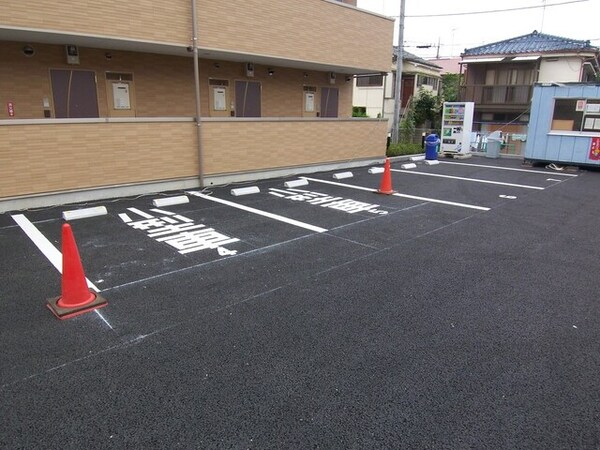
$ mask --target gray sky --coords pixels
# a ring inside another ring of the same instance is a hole
[[[423,57],[436,57],[438,38],[440,42],[439,56],[458,56],[465,49],[530,33],[534,30],[573,39],[590,40],[592,45],[600,46],[600,0],[591,0],[557,6],[550,5],[574,0],[510,0],[496,1],[484,0],[478,1],[456,0],[405,0],[405,25],[404,40],[406,50]],[[400,0],[358,0],[358,7],[388,16],[400,16]],[[528,7],[539,6],[540,8],[484,14],[441,17],[411,17],[409,16],[497,10]],[[429,49],[420,49],[415,46],[428,44],[436,46]],[[397,30],[398,26],[396,21],[394,43],[397,44]],[[541,8],[545,3],[547,8]]]

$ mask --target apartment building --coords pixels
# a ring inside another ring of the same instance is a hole
[[[34,0],[3,0],[0,9],[0,210],[245,180],[364,162],[385,155],[386,120],[352,120],[352,76],[389,70],[389,50],[393,36],[393,19],[357,9],[356,1],[312,0],[239,0],[226,5],[216,0],[127,1],[99,0],[95,2]]]

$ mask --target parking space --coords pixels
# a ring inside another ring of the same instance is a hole
[[[189,203],[160,208],[154,207],[150,196],[130,201],[125,200],[109,204],[109,215],[78,221],[75,227],[81,254],[86,263],[89,279],[101,289],[124,285],[142,279],[146,279],[272,247],[317,233],[326,233],[376,250],[388,247],[398,240],[427,232],[527,195],[533,194],[573,178],[576,174],[557,174],[547,171],[521,167],[514,163],[501,165],[496,161],[479,160],[472,162],[443,161],[437,166],[420,165],[415,169],[403,170],[397,162],[392,168],[394,195],[376,195],[380,175],[368,173],[367,168],[356,169],[352,178],[336,181],[331,173],[302,176],[303,186],[285,187],[282,179],[260,182],[260,193],[234,198],[227,188],[188,192]],[[28,212],[23,217],[56,247],[60,248],[60,210],[54,209]],[[391,221],[401,221],[402,233],[390,232],[386,224]],[[34,258],[43,266],[44,248]],[[19,234],[19,242],[24,237],[7,225],[7,232]]]
[[[354,170],[351,178],[336,180],[331,173],[315,174],[297,177],[306,184],[286,188],[282,179],[259,182],[260,192],[253,195],[233,197],[229,188],[188,191],[189,203],[158,208],[152,205],[152,196],[108,203],[108,215],[77,221],[73,225],[88,278],[100,291],[110,290],[203,267],[245,255],[273,251],[279,246],[301,240],[301,248],[309,248],[315,241],[320,242],[302,260],[320,259],[324,251],[319,248],[331,248],[335,239],[344,241],[367,253],[384,249],[488,211],[507,202],[540,192],[577,176],[521,167],[517,165],[477,160],[473,162],[442,161],[438,166],[419,165],[416,169],[403,170],[398,162],[392,165],[393,195],[380,195],[376,193],[381,175],[369,173],[366,167]],[[35,244],[24,237],[23,230],[13,224],[6,224],[3,229],[10,249],[21,256],[24,249],[33,257],[14,261],[9,258],[4,263],[16,268],[19,274],[28,274],[34,265],[50,279],[56,278],[49,252],[60,251],[60,207],[11,215],[15,223],[18,215],[47,240],[45,247],[34,250]],[[316,239],[313,234],[325,234],[324,238]],[[319,268],[312,261],[309,266]]]
[[[592,307],[582,300],[592,293],[587,275],[577,275],[569,259],[581,252],[572,238],[595,228],[583,205],[598,198],[592,189],[595,173],[561,173],[525,167],[519,161],[475,159],[403,170],[399,161],[392,164],[393,195],[376,194],[382,175],[368,173],[368,167],[354,168],[352,178],[335,179],[332,171],[258,182],[259,192],[248,196],[231,196],[232,186],[165,194],[159,197],[187,194],[189,203],[155,208],[152,196],[103,202],[109,214],[71,222],[87,277],[110,303],[106,308],[61,323],[43,306],[46,299],[60,294],[60,276],[55,259],[60,249],[61,211],[85,205],[11,213],[0,216],[1,270],[8,275],[0,288],[0,333],[3,338],[1,380],[4,395],[3,412],[17,411],[15,417],[54,445],[63,437],[82,443],[64,428],[58,435],[44,432],[49,410],[63,423],[74,404],[89,417],[91,410],[83,398],[121,403],[114,383],[130,394],[142,385],[156,395],[132,401],[138,409],[124,407],[105,425],[80,424],[84,430],[99,425],[98,444],[114,438],[117,446],[148,445],[152,438],[167,444],[152,431],[172,422],[163,416],[152,418],[142,434],[133,436],[124,431],[147,410],[156,411],[173,398],[176,418],[190,413],[196,426],[182,442],[205,442],[209,446],[266,448],[273,445],[265,420],[278,420],[282,429],[277,445],[287,446],[308,436],[320,445],[333,442],[310,424],[320,416],[337,435],[370,428],[383,413],[382,401],[393,405],[384,413],[398,421],[405,410],[411,415],[415,429],[423,428],[436,438],[404,442],[410,444],[457,442],[460,416],[476,417],[464,402],[463,371],[471,373],[470,390],[479,403],[475,410],[491,428],[495,413],[484,406],[489,384],[499,393],[514,388],[512,395],[536,398],[524,383],[515,388],[511,376],[499,379],[492,374],[508,363],[516,372],[531,355],[546,352],[544,322],[567,327],[549,338],[552,343],[563,339],[564,357],[581,347],[585,353],[597,335],[586,322]],[[434,393],[440,400],[440,410],[414,402],[397,392],[399,375],[408,389]],[[4,424],[4,442],[28,446],[15,421]],[[436,428],[423,417],[450,414],[452,401],[462,404],[458,417]],[[555,278],[562,272],[578,287],[578,301],[563,298],[567,293]],[[325,418],[340,416],[342,404],[355,405],[362,415],[350,414],[349,422]],[[23,417],[35,401],[30,391],[46,392],[34,415]],[[258,418],[238,408],[248,401],[252,410],[275,411]],[[600,365],[597,355],[581,371],[592,374]],[[573,325],[585,328],[584,341],[571,335]],[[290,392],[299,409],[281,410],[286,402]],[[184,401],[187,396],[203,404],[203,412]],[[299,179],[305,184],[286,188],[284,182]],[[524,353],[520,336],[535,349]],[[538,362],[535,373],[545,370],[544,362]],[[376,441],[361,438],[362,448]],[[527,278],[520,277],[528,266],[532,268]],[[73,388],[57,383],[64,377]],[[491,431],[495,444],[504,442]],[[545,380],[556,390],[558,381]]]

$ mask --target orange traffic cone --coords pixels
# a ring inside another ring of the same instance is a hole
[[[381,180],[380,187],[376,193],[389,195],[395,192],[392,188],[391,173],[390,166],[390,162],[388,158],[386,158],[384,168],[384,172]]]
[[[99,295],[89,290],[76,244],[71,228],[69,224],[63,224],[62,229],[62,296],[48,300],[47,306],[57,318],[62,320],[76,316],[107,305],[107,301]]]

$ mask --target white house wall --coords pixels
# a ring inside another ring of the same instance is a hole
[[[394,91],[394,80],[395,64],[392,72],[388,73],[384,80],[384,86],[380,87],[358,87],[354,81],[353,98],[353,106],[362,107],[366,107],[366,112],[369,117],[376,118],[381,114],[383,105],[383,118],[388,120],[388,132],[391,128],[394,110],[394,97],[392,96]],[[403,68],[403,76],[410,75],[415,76],[413,89],[416,95],[421,87],[425,90],[437,96],[441,83],[441,79],[439,70],[429,68],[420,64],[408,61],[404,61]],[[439,79],[437,89],[430,85],[417,86],[417,75],[431,76]]]
[[[367,115],[372,118],[376,118],[381,112],[383,103],[384,87],[359,87],[355,86],[353,96],[354,94],[353,104],[354,106],[365,107]]]
[[[563,57],[557,60],[553,60],[550,58],[543,58],[541,61],[538,82],[576,82],[580,81],[582,61],[577,57]]]
[[[389,72],[385,78],[384,79],[384,88],[385,98],[392,98],[394,89],[393,86],[394,80],[394,76],[393,72]]]

